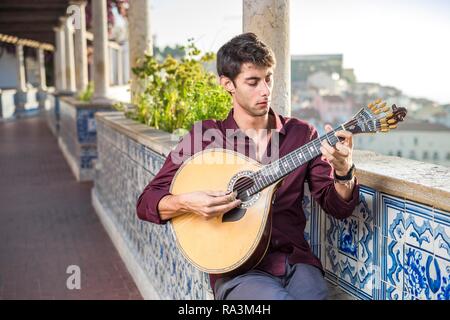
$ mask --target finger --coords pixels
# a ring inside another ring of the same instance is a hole
[[[324,126],[325,130],[327,133],[333,130],[331,126],[331,125],[328,124]]]
[[[219,190],[221,191],[206,191],[205,193],[210,196],[217,197],[225,196],[226,195],[231,193],[231,191],[225,191]]]
[[[326,149],[324,150],[327,150],[332,156],[336,150],[335,149],[335,148],[329,145],[328,142],[324,141],[322,143],[322,147]]]
[[[339,155],[345,156],[345,157],[349,155],[350,151],[350,149],[342,143],[339,142],[336,144],[336,148]]]
[[[348,131],[340,130],[336,132],[335,135],[343,138],[348,138],[352,137],[352,133]]]
[[[353,146],[353,135],[352,133],[348,131],[341,130],[336,132],[336,136],[340,137],[345,139],[345,141],[348,145],[348,146],[352,148]]]
[[[334,160],[334,156],[329,153],[324,147],[321,147],[321,151],[326,160],[328,160],[330,162]]]
[[[241,204],[241,200],[237,199],[229,203],[216,206],[213,209],[208,215],[210,217],[214,217],[222,214],[236,207]]]
[[[235,192],[227,195],[214,197],[210,200],[209,207],[212,207],[224,204],[227,204],[234,201],[236,198],[236,192]]]

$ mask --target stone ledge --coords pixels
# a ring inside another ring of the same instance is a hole
[[[65,102],[77,108],[83,109],[95,109],[99,108],[112,107],[116,104],[115,100],[108,99],[100,100],[102,101],[97,100],[89,101],[90,102],[81,101],[78,99],[72,96],[68,95],[58,97]]]
[[[116,112],[100,112],[96,113],[96,120],[100,121],[122,133],[137,142],[140,143],[165,157],[169,154],[173,147],[177,145],[178,141],[178,137],[167,132],[149,127],[132,120],[125,117],[123,113],[118,111]]]
[[[450,211],[450,168],[444,166],[428,163],[392,156],[385,156],[369,151],[354,150],[354,161],[357,167],[357,175],[361,184],[368,186],[382,192],[406,199],[432,206],[435,208]]]

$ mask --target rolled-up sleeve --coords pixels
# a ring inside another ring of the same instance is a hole
[[[173,178],[185,159],[192,155],[195,151],[193,142],[194,136],[194,131],[192,130],[184,136],[174,150],[169,154],[160,170],[157,174],[149,183],[138,198],[136,207],[137,215],[140,219],[157,224],[166,224],[168,220],[161,219],[158,209],[158,205],[161,199],[170,194],[170,188]]]
[[[168,220],[162,220],[158,210],[158,205],[161,199],[170,193],[170,186],[173,178],[179,166],[175,165],[171,160],[171,156],[168,156],[164,164],[158,173],[145,188],[138,199],[136,208],[138,217],[142,220],[148,221],[157,224],[166,224]]]
[[[333,170],[330,164],[319,156],[309,162],[307,180],[312,195],[326,213],[329,214],[338,219],[343,219],[350,216],[358,204],[359,202],[359,184],[357,179],[355,179],[355,183],[351,198],[348,201],[343,199],[337,192],[334,185]],[[312,128],[311,136],[311,140],[316,139],[318,136],[316,129]]]

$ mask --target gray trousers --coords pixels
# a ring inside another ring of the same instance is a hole
[[[328,293],[328,287],[320,269],[314,266],[300,263],[293,265],[286,263],[286,272],[284,276],[274,276],[269,273],[260,270],[254,269],[233,278],[221,278],[216,281],[215,286],[215,299],[218,300],[323,300],[327,299]]]

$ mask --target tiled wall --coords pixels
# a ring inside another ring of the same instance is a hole
[[[303,200],[303,206],[308,220],[305,233],[314,253],[320,258],[326,271],[326,277],[344,290],[360,299],[449,299],[450,289],[450,213],[381,193],[366,186],[360,186],[360,204],[351,217],[339,221],[325,214],[307,192]],[[142,267],[161,298],[174,299],[203,299],[212,297],[207,276],[194,268],[179,254],[169,225],[160,226],[140,221],[136,215],[135,207],[138,196],[163,164],[165,158],[143,145],[138,143],[102,122],[97,125],[99,156],[95,181],[95,191],[101,204],[114,222],[135,258]]]
[[[109,107],[102,109],[97,107],[93,108],[78,107],[69,103],[63,99],[59,99],[59,120],[58,124],[59,130],[59,143],[64,145],[64,147],[67,151],[66,156],[70,157],[77,168],[77,179],[81,181],[94,180],[94,162],[97,158],[96,137],[97,133],[95,116],[95,112],[109,110]]]
[[[450,300],[450,213],[379,192],[366,186],[360,186],[360,204],[351,217],[340,221],[324,213],[312,200],[309,194],[305,195],[304,203],[309,203],[306,209],[309,214],[308,231],[309,241],[316,255],[320,257],[326,271],[327,278],[349,293],[361,299],[403,300],[416,299],[433,299]],[[319,233],[313,237],[309,236]]]

